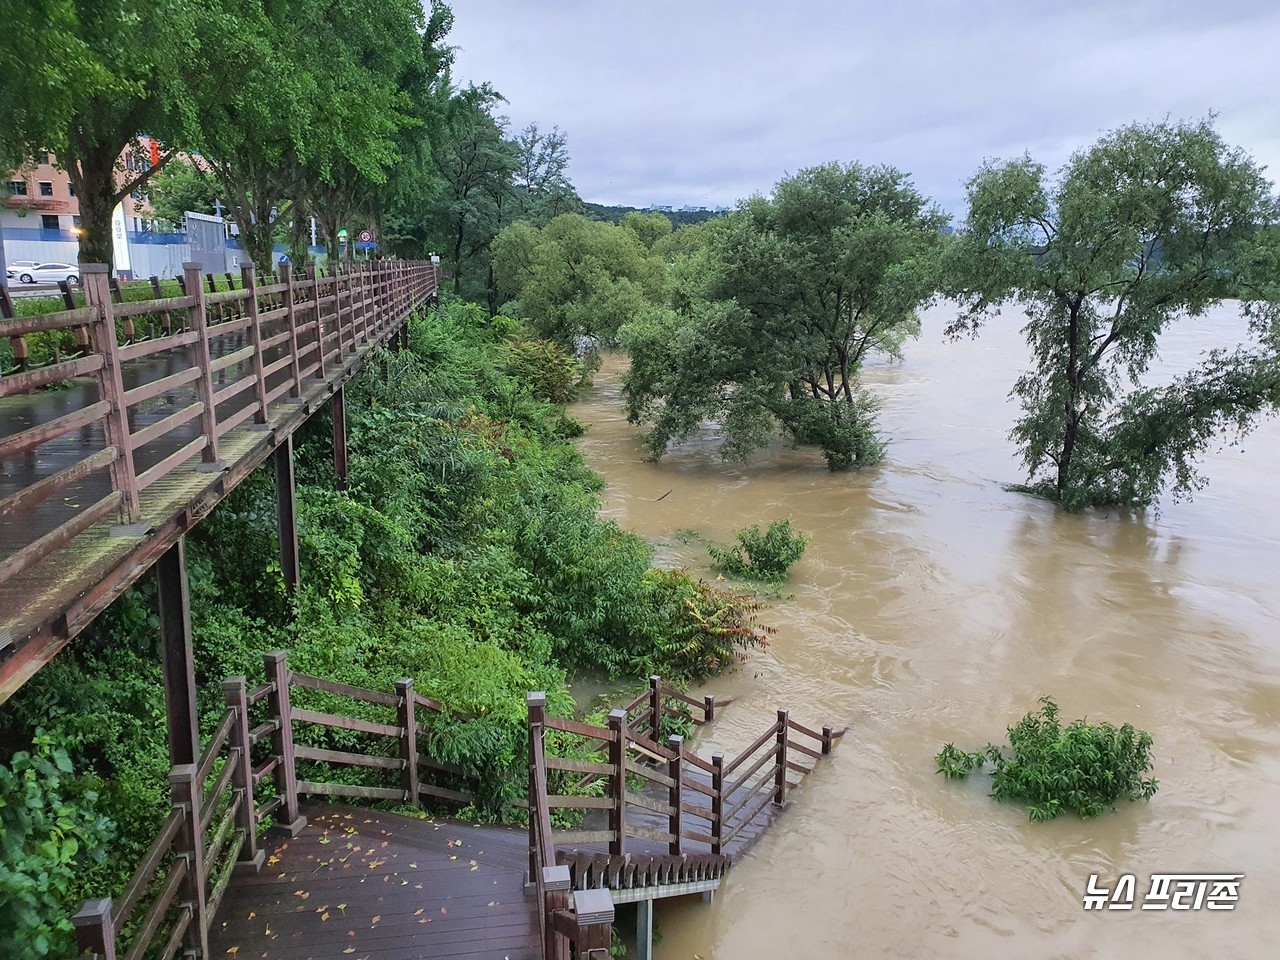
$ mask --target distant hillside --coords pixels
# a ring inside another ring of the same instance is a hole
[[[668,218],[675,227],[700,223],[719,215],[713,210],[685,211],[651,210],[625,206],[609,206],[583,201],[583,215],[592,220],[618,224],[625,215],[632,212],[645,213],[659,213]]]

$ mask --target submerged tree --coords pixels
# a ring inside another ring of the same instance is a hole
[[[1273,344],[1280,307],[1275,282],[1277,200],[1261,169],[1244,152],[1226,145],[1209,122],[1127,126],[1107,135],[1069,161],[1053,182],[1031,158],[985,165],[969,182],[968,230],[951,249],[951,282],[964,310],[948,330],[952,334],[975,333],[996,307],[1013,302],[1027,310],[1026,336],[1035,364],[1012,388],[1024,411],[1013,431],[1034,490],[1072,509],[1094,506],[1149,507],[1166,487],[1183,496],[1202,485],[1195,460],[1224,431],[1246,432],[1263,412],[1280,407],[1280,368]],[[1158,355],[1159,337],[1176,319],[1196,316],[1227,298],[1239,298],[1261,343],[1212,351],[1203,363],[1167,385],[1141,388],[1140,379]]]
[[[651,425],[647,441],[656,457],[671,443],[690,436],[704,419],[719,419],[724,425],[722,455],[740,459],[771,440],[779,426],[798,443],[820,447],[832,470],[876,462],[884,453],[874,428],[875,402],[859,386],[859,370],[873,352],[897,358],[905,341],[919,333],[917,310],[932,297],[935,256],[946,220],[896,168],[830,164],[805,170],[778,183],[772,198],[754,197],[726,220],[712,222],[688,269],[674,268],[673,314],[651,314],[627,326],[623,337],[634,361],[624,384],[631,421]]]

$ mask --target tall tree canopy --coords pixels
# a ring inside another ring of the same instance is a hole
[[[964,310],[950,328],[953,334],[976,333],[997,306],[1014,302],[1027,311],[1025,334],[1035,366],[1016,381],[1012,392],[1021,402],[1023,413],[1013,432],[1034,489],[1072,509],[1088,506],[1149,507],[1166,487],[1185,495],[1200,485],[1196,459],[1222,430],[1247,431],[1262,413],[1280,405],[1280,371],[1274,346],[1280,307],[1275,275],[1277,199],[1261,170],[1244,152],[1226,145],[1209,121],[1126,125],[1073,156],[1053,180],[1029,157],[984,166],[968,183],[968,229],[950,250],[951,282]],[[1198,366],[1164,387],[1143,387],[1140,379],[1158,354],[1161,334],[1176,320],[1198,316],[1227,297],[1239,297],[1259,342],[1216,350]]]
[[[158,138],[169,147],[185,145],[194,130],[195,102],[187,82],[188,76],[226,77],[229,64],[207,57],[196,36],[199,9],[220,7],[219,1],[174,0],[161,4],[139,0],[25,0],[5,5],[0,46],[0,163],[16,167],[52,151],[78,196],[82,230],[81,259],[87,262],[112,262],[111,215],[117,203],[149,180],[172,154],[167,152],[156,165],[140,147],[135,151],[145,162],[131,170],[121,166],[121,155],[145,133]]]
[[[539,229],[521,221],[505,229],[494,243],[494,269],[499,289],[519,302],[506,308],[531,321],[540,335],[572,347],[580,337],[594,337],[612,343],[621,325],[659,300],[662,292],[662,268],[630,230],[610,224],[590,221],[577,214],[564,214]]]
[[[753,197],[729,217],[709,222],[693,268],[676,271],[672,315],[653,314],[624,328],[623,339],[633,358],[624,386],[631,421],[649,424],[648,442],[656,457],[671,443],[691,435],[705,418],[724,422],[722,455],[740,459],[771,440],[779,426],[799,444],[819,446],[833,470],[877,461],[883,448],[874,431],[874,401],[859,388],[858,373],[867,356],[876,351],[897,358],[905,341],[919,332],[916,310],[932,296],[934,261],[946,220],[896,168],[831,164],[805,170],[778,183],[772,197]]]

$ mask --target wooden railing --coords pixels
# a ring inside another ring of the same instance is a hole
[[[256,871],[264,859],[257,847],[253,779],[249,760],[248,705],[243,677],[224,684],[226,710],[197,763],[174,766],[170,775],[172,809],[120,897],[86,901],[73,920],[80,951],[108,960],[123,957],[134,960],[150,956],[169,958],[182,951],[208,956],[208,931],[235,869],[242,865]]]
[[[175,766],[171,775],[172,810],[120,897],[86,901],[74,920],[80,951],[102,959],[167,960],[182,951],[208,957],[208,932],[236,867],[255,872],[265,859],[257,844],[258,827],[266,823],[293,835],[306,823],[299,811],[299,797],[312,795],[395,801],[421,806],[427,799],[471,804],[473,795],[455,788],[468,778],[462,769],[431,759],[417,744],[431,734],[430,718],[449,713],[437,702],[414,692],[411,679],[397,681],[395,693],[374,691],[290,671],[285,652],[264,655],[266,681],[250,690],[242,676],[224,682],[225,712],[197,764]],[[329,766],[370,768],[397,781],[395,786],[300,780],[299,763],[316,772]],[[335,703],[350,702],[360,708],[386,711],[392,723],[295,707],[292,694],[298,690],[319,692]],[[344,732],[359,739],[361,751],[325,749],[295,742],[297,724]],[[258,802],[258,796],[269,792],[275,795]]]
[[[633,726],[629,713],[639,701],[610,713],[606,728],[569,719],[547,716],[530,694],[530,747],[541,755],[542,771],[531,770],[530,796],[549,810],[607,811],[607,828],[548,831],[549,840],[534,834],[531,819],[531,871],[539,868],[534,858],[560,846],[605,843],[612,858],[627,855],[629,837],[667,846],[669,856],[680,857],[708,852],[714,857],[722,856],[770,802],[785,806],[791,773],[801,778],[814,768],[804,758],[814,761],[828,754],[844,732],[825,725],[820,733],[789,719],[786,710],[779,710],[776,721],[736,757],[726,763],[723,753],[714,753],[709,761],[686,749],[682,736],[672,734],[661,744],[642,731],[645,721]],[[544,742],[547,730],[577,738],[578,749],[563,757],[547,755]],[[552,793],[549,776],[553,771],[583,776],[574,785],[574,793]],[[651,692],[697,705],[698,701],[662,688],[657,677],[651,679]],[[581,789],[603,782],[602,795],[582,795]],[[641,781],[639,791],[628,787],[627,777]],[[689,860],[690,870],[700,870],[708,864]],[[707,712],[714,717],[711,698],[706,698]],[[685,878],[673,880],[661,873],[662,882],[682,882]],[[608,753],[605,761],[594,759],[599,753]]]
[[[31,317],[0,316],[0,339],[8,338],[15,368],[0,375],[0,399],[90,378],[95,388],[77,397],[75,408],[50,420],[26,424],[0,437],[0,462],[34,454],[40,446],[62,438],[77,437],[78,445],[62,467],[0,499],[0,521],[17,515],[29,519],[9,555],[0,558],[0,585],[107,519],[136,524],[141,518],[143,493],[198,458],[199,470],[221,471],[219,446],[229,431],[249,421],[265,425],[271,405],[280,399],[300,399],[312,383],[338,371],[369,344],[383,340],[436,291],[436,271],[431,263],[377,261],[349,266],[324,277],[311,266],[304,275],[258,278],[252,265],[242,267],[239,288],[217,289],[211,274],[206,292],[198,265],[186,264],[180,297],[162,297],[156,280],[156,298],[128,303],[102,265],[82,265],[85,305],[77,307],[70,290],[64,290],[64,310]],[[75,330],[77,344],[72,356],[37,367],[30,366],[27,336]],[[110,482],[93,486],[92,502],[76,504],[66,494],[104,471]],[[162,335],[138,339],[139,320],[154,334],[157,322]],[[49,501],[59,506],[47,518],[38,512]]]
[[[548,764],[544,742],[545,724],[556,719],[545,715],[546,697],[544,693],[530,693],[527,700],[529,717],[529,792],[530,878],[536,889],[543,945],[542,960],[570,960],[571,956],[603,960],[609,956],[614,916],[613,900],[606,890],[571,890],[570,868],[557,862],[556,847],[551,825],[549,799],[546,791]]]

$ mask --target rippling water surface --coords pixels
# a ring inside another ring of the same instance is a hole
[[[741,749],[782,705],[801,723],[850,727],[835,756],[798,789],[783,821],[733,872],[711,906],[693,897],[658,904],[661,960],[760,958],[1259,958],[1280,956],[1280,694],[1280,501],[1280,424],[1268,422],[1237,449],[1216,452],[1205,465],[1210,485],[1190,503],[1167,503],[1147,517],[1068,515],[1002,486],[1022,479],[1007,433],[1017,412],[1006,393],[1025,361],[1017,315],[998,320],[977,341],[943,342],[948,307],[937,307],[902,364],[877,366],[865,378],[883,401],[882,426],[891,440],[886,464],[859,473],[830,474],[817,454],[778,446],[744,466],[720,462],[712,429],[651,465],[623,413],[618,390],[624,360],[611,358],[574,414],[590,426],[581,449],[608,481],[606,513],[657,544],[661,561],[709,573],[705,547],[676,537],[685,528],[724,543],[736,527],[786,516],[815,539],[766,618],[779,629],[772,646],[708,688],[737,699],[698,744],[700,751]],[[1153,733],[1160,791],[1150,804],[1129,804],[1096,820],[1030,824],[1023,810],[989,800],[983,782],[948,784],[934,773],[933,755],[946,740],[974,748],[997,739],[1043,695],[1054,695],[1066,715],[1133,723]],[[1083,911],[1081,897],[1088,874],[1137,874],[1140,892],[1151,872],[1245,872],[1239,905],[1232,912]],[[1225,309],[1184,326],[1170,341],[1159,377],[1231,338],[1242,324]]]

